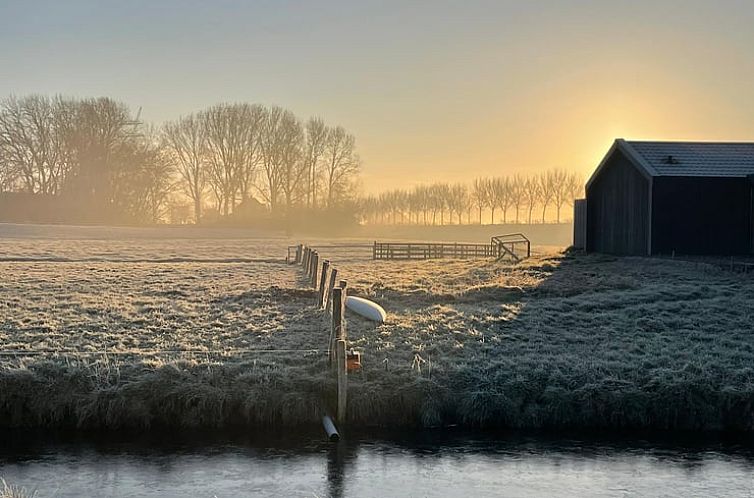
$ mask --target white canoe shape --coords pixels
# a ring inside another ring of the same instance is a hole
[[[386,317],[386,311],[378,304],[365,298],[351,296],[347,296],[346,301],[346,308],[370,320],[381,323],[385,321]]]

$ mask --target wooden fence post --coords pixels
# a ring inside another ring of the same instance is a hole
[[[322,266],[321,277],[319,283],[319,290],[317,302],[317,308],[324,308],[326,303],[325,301],[326,297],[326,288],[328,273],[330,262],[329,260],[324,260]]]
[[[330,354],[330,362],[333,368],[337,368],[337,364],[335,356],[336,341],[340,338],[341,331],[343,327],[343,314],[344,308],[343,289],[339,287],[334,287],[332,290],[332,327],[328,347]]]
[[[296,264],[300,264],[301,263],[302,251],[302,244],[298,244],[296,248],[295,261]]]
[[[314,251],[312,261],[310,272],[311,287],[317,288],[317,281],[319,265],[319,256],[317,251]]]
[[[345,318],[345,305],[347,297],[347,280],[341,280],[339,287],[335,288],[337,291],[337,298],[334,297],[333,308],[333,314],[334,324],[337,315],[339,325],[336,331],[335,352],[336,358],[334,363],[336,370],[338,391],[337,392],[337,418],[340,423],[345,423],[346,419],[347,395],[347,362],[346,358],[347,332]]]
[[[346,350],[346,341],[341,339],[337,341],[336,351],[337,359],[337,421],[342,424],[346,422],[347,392],[347,373]]]
[[[301,263],[304,271],[305,273],[307,268],[308,263],[309,253],[310,249],[308,247],[304,246],[303,251],[303,255]]]
[[[347,280],[341,280],[339,284],[340,294],[340,300],[339,313],[340,323],[338,329],[338,333],[334,339],[337,340],[347,340],[347,332],[346,313],[347,291]]]
[[[326,309],[329,313],[332,308],[333,296],[333,292],[336,283],[338,272],[337,268],[332,268],[331,270],[329,282],[327,289],[328,295],[326,301]]]
[[[311,248],[307,248],[306,251],[306,256],[304,266],[304,275],[308,277],[310,269],[312,255],[312,251]]]

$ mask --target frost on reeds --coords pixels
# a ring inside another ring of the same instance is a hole
[[[9,485],[4,479],[0,478],[0,498],[33,498],[37,496],[37,492],[31,493],[22,488],[17,486]]]
[[[341,277],[348,280],[349,293],[375,299],[389,312],[387,323],[378,326],[348,314],[349,345],[363,352],[363,370],[349,374],[348,418],[353,425],[430,426],[461,424],[469,427],[711,429],[754,431],[754,279],[702,263],[653,259],[557,254],[538,256],[517,265],[476,260],[400,262],[347,259],[337,262]],[[151,263],[131,254],[136,263],[80,262],[0,262],[0,352],[43,349],[57,354],[0,356],[0,423],[5,426],[152,427],[217,427],[233,425],[274,428],[315,423],[334,398],[334,381],[327,367],[328,318],[313,307],[314,292],[306,288],[296,267],[274,262]],[[280,353],[256,353],[252,350],[286,350]]]

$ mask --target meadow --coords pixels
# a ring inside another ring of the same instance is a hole
[[[349,375],[348,423],[353,426],[432,427],[455,424],[476,428],[538,428],[708,430],[754,431],[754,278],[702,262],[576,254],[548,249],[517,265],[487,260],[371,261],[368,252],[340,251],[332,244],[355,241],[309,240],[332,260],[348,283],[349,293],[377,300],[388,312],[388,322],[379,326],[348,314],[349,345],[363,353],[362,370]],[[314,306],[315,293],[302,278],[300,267],[285,263],[286,246],[300,240],[235,230],[104,229],[2,225],[0,234],[0,424],[5,427],[74,427],[92,429],[167,427],[221,427],[286,428],[316,424],[334,397],[334,380],[326,365],[330,317]]]

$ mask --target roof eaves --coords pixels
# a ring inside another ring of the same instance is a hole
[[[660,175],[657,171],[642,155],[637,152],[629,142],[623,139],[618,139],[616,141],[629,158],[634,161],[634,163],[644,169],[646,176],[651,177]]]
[[[617,148],[624,153],[628,159],[634,163],[641,171],[644,176],[648,178],[658,175],[657,171],[627,142],[621,138],[617,138],[614,142],[598,166],[590,177],[586,184],[586,188],[588,189],[612,156]]]

